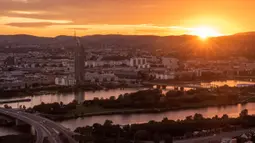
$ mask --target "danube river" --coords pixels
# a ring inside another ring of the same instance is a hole
[[[36,95],[34,96],[30,95],[20,98],[21,97],[16,97],[8,99],[0,99],[0,101],[3,100],[7,100],[26,99],[31,99],[31,102],[11,103],[7,105],[14,107],[12,108],[17,108],[21,105],[25,105],[27,108],[30,107],[41,104],[42,102],[47,103],[62,102],[65,104],[69,103],[74,100],[81,101],[81,102],[85,100],[91,100],[96,97],[99,98],[108,98],[112,96],[115,96],[116,98],[121,94],[136,92],[136,91],[145,89],[147,88],[127,88],[123,89],[115,89],[106,91],[104,90],[92,92],[92,91],[82,93],[74,94],[76,93],[56,94],[48,94]],[[246,84],[255,84],[255,82],[247,81],[228,80],[226,81],[219,81],[207,82],[203,82],[199,84],[194,84],[192,85],[199,86],[204,87],[204,88],[227,85],[232,87],[235,86]],[[167,90],[175,89],[174,88],[174,86],[167,86],[167,88],[163,93],[167,92]],[[185,90],[189,90],[191,88],[185,88]],[[3,107],[3,105],[0,105],[1,106]]]
[[[93,125],[94,123],[98,123],[103,124],[106,119],[112,120],[115,124],[119,124],[123,125],[125,124],[140,123],[144,123],[150,120],[161,121],[165,117],[172,120],[185,119],[185,117],[198,113],[203,114],[204,117],[212,117],[216,115],[221,116],[224,114],[227,114],[232,117],[237,117],[241,111],[241,110],[245,109],[249,109],[249,114],[255,114],[255,103],[249,103],[245,105],[237,105],[221,107],[212,107],[196,109],[181,110],[175,111],[170,111],[161,113],[151,114],[146,113],[144,114],[117,115],[96,116],[81,118],[69,120],[61,122],[62,125],[73,130],[77,127],[89,125]],[[73,93],[63,94],[48,94],[32,96],[30,95],[20,98],[15,97],[10,99],[31,99],[31,102],[17,103],[13,103],[7,104],[12,107],[17,109],[20,105],[24,105],[27,107],[32,107],[36,105],[41,104],[41,102],[48,103],[58,102],[62,102],[66,104],[74,100],[91,100],[96,97],[99,98],[108,98],[112,96],[118,97],[121,94],[130,93],[145,89],[145,88],[128,88],[124,89],[117,89],[105,91],[104,90],[93,92],[87,92],[77,95]],[[229,80],[227,81],[216,81],[208,83],[201,83],[200,85],[204,87],[219,86],[227,85],[232,87],[237,86],[241,84],[255,84],[254,82]],[[0,135],[13,134],[18,133],[12,130],[12,129],[0,128]],[[167,87],[167,90],[173,89],[173,87]],[[6,100],[5,98],[1,100]]]
[[[10,128],[0,127],[0,136],[13,135],[22,134],[20,132],[14,129]]]
[[[150,120],[159,121],[166,117],[171,120],[185,119],[188,116],[193,115],[196,113],[202,114],[205,117],[212,117],[216,115],[220,117],[224,114],[226,114],[230,116],[231,117],[235,117],[239,116],[239,113],[244,109],[248,109],[250,115],[251,114],[255,114],[255,103],[249,103],[245,105],[236,105],[220,107],[212,107],[196,109],[181,110],[175,111],[170,111],[159,113],[155,113],[147,114],[149,113],[139,114],[119,115],[110,115],[96,116],[73,119],[61,122],[60,123],[64,126],[72,130],[73,130],[78,127],[90,125],[94,125],[92,124],[97,123],[103,124],[106,119],[113,121],[114,124],[118,124],[123,125],[127,124],[140,123],[144,123],[150,121]]]
[[[17,97],[11,98],[10,99],[10,100],[18,99],[31,99],[31,101],[30,102],[12,103],[6,104],[8,105],[13,107],[11,108],[17,108],[21,105],[25,105],[27,108],[30,107],[41,104],[42,102],[47,103],[62,102],[65,104],[67,104],[73,101],[74,100],[93,100],[95,97],[100,98],[108,98],[112,96],[118,97],[121,94],[130,93],[145,89],[146,88],[127,88],[123,89],[119,89],[107,90],[108,91],[103,90],[92,92],[94,91],[90,91],[77,94],[73,93],[59,94],[47,94],[31,96],[32,95],[25,96],[21,98]],[[9,100],[9,99],[4,99],[0,99],[0,101],[3,100]],[[2,105],[1,106],[3,107],[3,103]]]

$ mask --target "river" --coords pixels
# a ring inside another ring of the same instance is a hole
[[[84,92],[76,94],[75,93],[57,94],[47,94],[31,96],[32,95],[25,96],[21,98],[19,97],[10,98],[11,100],[18,99],[31,99],[31,101],[29,102],[12,103],[6,104],[13,108],[17,108],[21,105],[23,105],[27,107],[33,107],[33,106],[41,104],[42,102],[47,103],[62,102],[65,104],[67,104],[75,100],[79,101],[90,100],[94,99],[95,97],[100,98],[108,98],[112,96],[118,97],[121,94],[136,92],[136,91],[146,89],[144,88],[127,88],[123,89],[119,89],[107,90],[108,91],[102,90],[93,92],[93,91]],[[1,100],[9,100],[7,99],[0,99]],[[4,105],[2,104],[1,106],[3,107]]]
[[[95,123],[103,123],[107,119],[112,120],[116,124],[121,124],[142,123],[147,122],[150,120],[161,121],[164,117],[168,117],[170,119],[174,120],[183,119],[187,116],[193,115],[198,112],[206,117],[211,117],[216,115],[221,116],[224,114],[228,114],[229,116],[234,117],[238,116],[242,109],[248,109],[250,114],[255,114],[255,103],[249,103],[245,105],[237,105],[222,107],[211,107],[198,109],[194,109],[174,111],[170,111],[162,113],[152,114],[141,114],[119,115],[96,116],[92,117],[80,118],[61,122],[61,124],[73,130],[77,127],[81,126],[92,125]],[[74,100],[79,100],[81,101],[86,100],[90,100],[96,97],[99,98],[108,98],[112,96],[118,97],[121,94],[135,92],[139,90],[146,89],[144,88],[128,88],[124,89],[116,89],[107,91],[103,90],[94,92],[90,91],[91,92],[85,92],[81,94],[67,93],[69,94],[48,94],[33,96],[29,95],[25,97],[19,98],[15,97],[10,99],[23,99],[30,98],[32,102],[16,103],[11,103],[7,105],[14,107],[12,108],[16,108],[21,105],[25,105],[27,107],[32,107],[36,105],[41,104],[41,102],[48,103],[58,102],[62,102],[66,104]],[[204,87],[219,86],[227,85],[233,87],[242,84],[255,84],[254,82],[241,81],[231,80],[225,81],[217,81],[200,83],[200,85]],[[167,90],[174,88],[172,87],[167,87]],[[1,100],[6,100],[5,98]]]
[[[239,113],[244,109],[248,109],[250,115],[251,114],[255,114],[255,103],[249,103],[245,105],[237,104],[239,105],[235,105],[220,107],[212,107],[196,109],[192,109],[173,111],[169,111],[161,113],[155,113],[147,114],[149,113],[140,114],[120,115],[110,115],[96,116],[73,119],[61,122],[60,123],[64,126],[72,130],[76,129],[78,127],[90,125],[94,125],[92,124],[97,123],[103,124],[106,119],[113,121],[114,124],[118,124],[123,125],[127,124],[140,123],[144,123],[150,121],[150,120],[159,121],[166,117],[171,120],[185,119],[188,116],[193,115],[196,113],[202,114],[205,117],[210,117],[210,118],[216,115],[220,117],[224,114],[226,114],[230,116],[231,117],[235,117],[239,116]]]
[[[11,128],[0,127],[0,136],[13,135],[22,134],[20,132],[15,130]]]
[[[76,93],[56,94],[48,94],[36,95],[34,96],[30,95],[20,98],[21,97],[16,97],[10,98],[11,100],[22,99],[31,99],[31,102],[11,103],[7,104],[13,108],[17,108],[21,105],[25,105],[27,108],[30,107],[41,104],[42,102],[47,103],[62,102],[65,104],[69,103],[74,100],[74,99],[78,101],[91,100],[96,97],[99,98],[110,98],[108,97],[113,96],[117,97],[121,94],[129,93],[139,91],[137,90],[147,89],[145,88],[127,88],[123,89],[115,89],[106,91],[104,90],[92,92],[92,91],[82,93],[74,94]],[[206,82],[202,82],[199,84],[193,84],[196,86],[206,87],[206,88],[214,86],[220,86],[227,85],[233,87],[233,86],[237,86],[241,84],[255,84],[255,82],[249,81],[231,80],[228,80],[224,81],[220,81]],[[169,90],[174,89],[174,86],[167,86],[166,90],[162,92],[165,93]],[[185,90],[189,90],[191,88],[184,88]],[[7,99],[0,99],[0,101],[3,100],[9,100]],[[1,108],[4,105],[0,105]]]

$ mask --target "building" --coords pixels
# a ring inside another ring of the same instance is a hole
[[[82,45],[80,43],[79,39],[76,38],[77,44],[76,48],[75,49],[75,75],[76,85],[82,85],[84,81],[84,49]]]
[[[108,66],[112,67],[115,66],[128,65],[129,63],[129,61],[127,60],[116,61],[110,60],[112,61],[85,61],[85,67],[93,68],[96,67],[101,67]]]
[[[145,58],[131,58],[130,61],[130,65],[131,67],[135,67],[147,65],[147,59]]]
[[[171,80],[175,78],[175,73],[173,72],[159,72],[157,73],[151,73],[150,76],[155,77],[156,80]]]
[[[94,83],[97,82],[103,83],[104,82],[117,82],[118,80],[118,78],[115,74],[111,73],[99,73],[95,72],[91,73],[92,72],[87,72],[86,71],[85,76],[86,81]]]
[[[15,58],[12,56],[7,57],[4,61],[4,65],[7,67],[10,66],[14,66],[15,64]]]
[[[163,57],[162,59],[162,63],[164,66],[165,67],[169,69],[176,70],[179,66],[179,60],[175,58],[171,58]]]
[[[59,77],[55,78],[55,83],[56,85],[65,86],[74,86],[76,83],[74,78],[66,76],[62,77]]]

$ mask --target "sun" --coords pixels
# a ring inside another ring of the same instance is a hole
[[[221,36],[221,34],[216,30],[212,28],[208,27],[198,27],[196,28],[192,28],[190,33],[191,35],[195,35],[202,39],[203,40],[204,40],[210,37],[214,37]]]

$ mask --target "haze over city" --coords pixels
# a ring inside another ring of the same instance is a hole
[[[255,30],[253,17],[255,1],[251,0],[245,1],[241,0],[157,0],[98,0],[94,1],[90,0],[0,0],[0,22],[1,34],[28,34],[40,36],[72,35],[73,28],[77,30],[78,35],[109,34],[140,35],[158,35],[162,36],[169,35],[179,35],[186,34],[201,35],[200,33],[206,29],[208,36],[215,36],[226,35]]]

